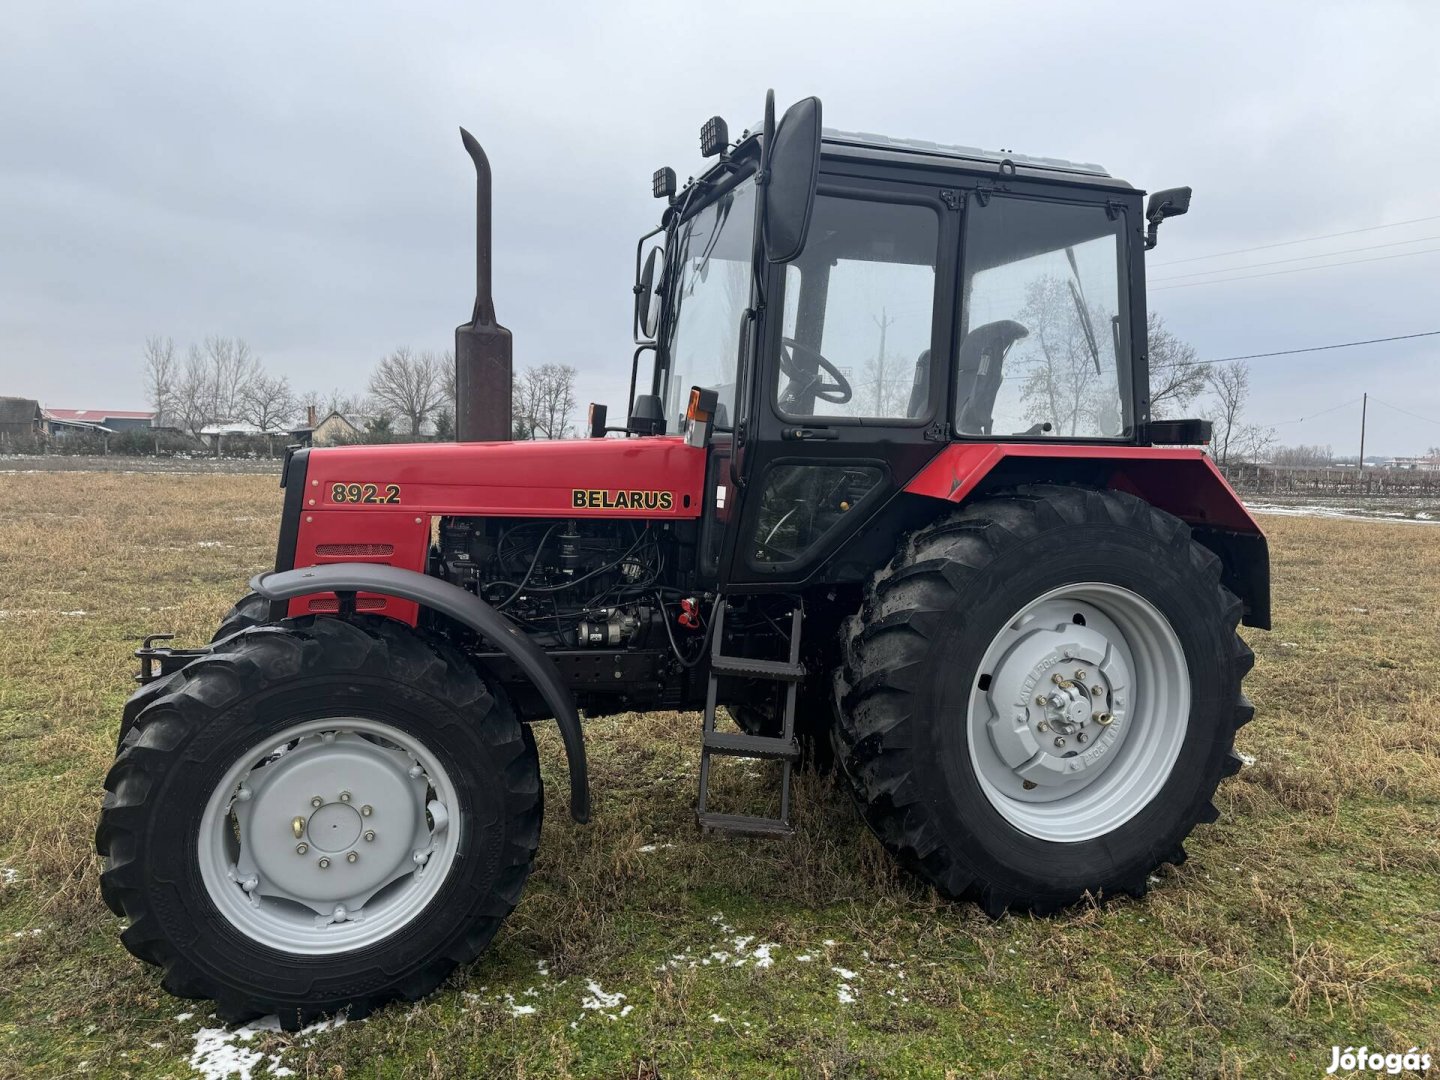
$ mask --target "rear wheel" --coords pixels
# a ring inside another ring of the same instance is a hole
[[[175,675],[140,715],[110,773],[97,838],[105,899],[131,922],[121,939],[132,954],[164,968],[164,987],[179,996],[213,998],[228,1021],[275,1012],[288,1029],[341,1009],[356,1017],[391,999],[416,999],[484,949],[518,899],[538,844],[542,808],[537,756],[530,732],[462,655],[430,644],[399,624],[321,619],[281,629],[261,628],[232,637]]]
[[[1185,524],[1124,493],[1046,486],[979,502],[918,533],[870,586],[864,611],[845,628],[846,668],[838,682],[840,753],[868,822],[890,851],[949,896],[976,898],[993,916],[1011,908],[1048,912],[1090,895],[1143,894],[1152,871],[1163,862],[1184,860],[1182,842],[1197,823],[1214,821],[1213,791],[1239,764],[1232,750],[1234,731],[1253,713],[1239,689],[1253,657],[1235,633],[1241,604],[1219,584],[1219,559],[1192,540]]]

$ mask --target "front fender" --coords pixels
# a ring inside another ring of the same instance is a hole
[[[419,572],[381,564],[343,563],[260,574],[249,583],[254,591],[272,602],[282,602],[301,596],[318,593],[372,593],[408,600],[442,613],[476,632],[512,659],[535,685],[555,716],[565,747],[571,790],[571,815],[579,824],[589,821],[590,811],[587,764],[583,733],[574,701],[553,661],[513,622],[478,597],[457,586]]]

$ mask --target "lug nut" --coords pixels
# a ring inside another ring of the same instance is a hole
[[[1088,741],[1088,735],[1083,731],[1078,733],[1076,737],[1078,742],[1082,744]]]
[[[1092,695],[1098,697],[1103,695],[1104,691],[1103,686],[1096,684],[1091,688]]]
[[[1046,702],[1046,698],[1042,695],[1037,695],[1035,699],[1035,704],[1038,706],[1044,706]]]
[[[364,834],[364,840],[368,842],[372,842],[375,840],[376,834],[374,830],[367,830]]]
[[[347,791],[342,791],[339,795],[339,801],[347,803],[351,801],[351,794]]]
[[[321,796],[315,795],[310,801],[312,808],[318,808],[323,805],[324,801]]]
[[[1066,738],[1058,736],[1054,740],[1054,747],[1061,748],[1066,745]]]
[[[1042,720],[1037,725],[1037,730],[1041,732],[1048,732],[1050,729],[1048,722]]]
[[[347,862],[354,864],[358,859],[358,852],[352,851],[346,855]]]
[[[328,869],[330,865],[330,859],[326,857],[321,857],[318,862],[319,869]]]
[[[1078,680],[1084,681],[1087,677],[1087,672],[1083,669],[1077,669],[1074,677]]]
[[[304,856],[308,851],[308,845],[302,842],[296,846],[296,854]]]
[[[1064,680],[1062,675],[1059,672],[1052,674],[1051,679],[1054,684],[1058,685],[1062,684]]]
[[[361,806],[361,812],[362,816],[370,816],[374,809],[368,804]]]

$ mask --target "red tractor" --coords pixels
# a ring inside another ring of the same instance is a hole
[[[823,130],[813,97],[733,141],[718,117],[701,130],[708,170],[678,190],[671,169],[654,174],[663,220],[637,247],[631,399],[623,428],[592,406],[589,440],[510,441],[510,340],[490,301],[489,164],[466,134],[479,176],[478,294],[472,322],[457,330],[458,443],[299,449],[287,457],[277,559],[203,649],[141,648],[142,684],[127,704],[97,835],[104,899],[129,922],[121,940],[179,995],[213,999],[228,1020],[277,1011],[285,1025],[423,995],[483,950],[519,899],[540,839],[543,787],[530,723],[555,719],[566,750],[572,818],[583,824],[591,811],[581,717],[659,709],[703,709],[698,824],[714,832],[788,833],[791,767],[806,757],[835,765],[883,846],[944,895],[1003,911],[1055,912],[1088,896],[1141,895],[1158,865],[1182,861],[1187,834],[1216,817],[1213,792],[1238,766],[1232,739],[1253,712],[1240,687],[1253,659],[1236,626],[1269,627],[1268,552],[1263,534],[1203,452],[1205,422],[1151,418],[1143,258],[1162,220],[1188,209],[1189,188],[1143,195],[1095,165]],[[714,812],[708,787],[715,754],[778,761],[778,818]]]

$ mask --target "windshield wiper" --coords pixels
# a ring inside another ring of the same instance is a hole
[[[1072,272],[1072,278],[1068,283],[1072,301],[1080,318],[1088,349],[1092,357],[1097,375],[1102,374],[1101,363],[1095,330],[1083,295],[1077,263],[1073,247],[1066,246],[1065,252]]]
[[[727,194],[717,208],[716,222],[695,267],[690,275],[687,293],[692,295],[697,282],[703,279],[713,252],[718,243],[722,231],[733,205],[733,195]]]

